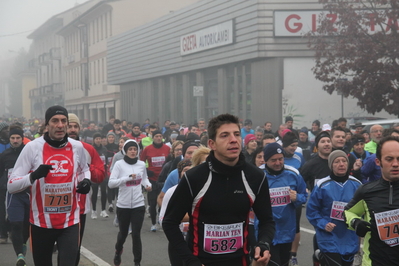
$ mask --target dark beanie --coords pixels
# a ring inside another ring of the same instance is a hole
[[[140,124],[137,122],[133,123],[133,124],[132,128],[136,127],[140,127]]]
[[[126,141],[123,147],[123,149],[125,153],[126,154],[129,147],[134,146],[138,149],[138,145],[136,141]]]
[[[101,133],[97,132],[93,134],[93,140],[97,138],[98,137],[102,138],[102,137]]]
[[[296,134],[291,131],[288,132],[284,135],[282,139],[283,147],[287,147],[292,144],[296,142],[298,142],[298,138],[297,138]]]
[[[306,133],[304,134],[308,135],[308,131],[307,127],[303,127],[300,129],[300,133]]]
[[[9,137],[11,137],[13,135],[20,135],[23,139],[24,137],[24,133],[22,129],[18,128],[14,128],[10,130],[9,133]]]
[[[199,147],[199,143],[197,142],[192,141],[188,141],[183,144],[182,153],[183,157],[184,157],[187,150],[190,146],[194,146]]]
[[[284,156],[283,149],[280,144],[279,144],[276,142],[272,143],[267,144],[263,150],[264,154],[264,161],[267,162],[273,155],[278,154],[283,154]]]
[[[187,141],[193,141],[200,140],[200,137],[195,133],[189,133],[188,135],[187,133],[186,140]]]
[[[162,132],[159,130],[155,130],[154,132],[153,130],[152,137],[153,137],[158,134],[161,134],[162,136]]]
[[[292,121],[293,121],[293,118],[291,116],[287,116],[286,118],[285,116],[285,122]]]
[[[318,120],[314,120],[312,124],[316,124],[319,128],[320,126],[320,121]]]
[[[45,114],[45,125],[48,125],[49,121],[53,116],[58,115],[64,115],[68,120],[68,114],[67,110],[64,107],[57,105],[48,108]]]
[[[318,146],[318,144],[321,139],[325,137],[327,137],[331,139],[331,137],[328,131],[322,131],[316,136],[315,141],[316,149]]]
[[[353,136],[351,141],[352,145],[353,146],[358,143],[365,143],[365,139],[362,135],[356,134],[357,135]]]

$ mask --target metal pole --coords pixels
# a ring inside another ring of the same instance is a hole
[[[341,117],[344,117],[344,97],[342,92],[341,97]]]

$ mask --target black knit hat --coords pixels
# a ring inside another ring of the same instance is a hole
[[[298,142],[298,138],[297,138],[296,134],[291,131],[288,132],[284,135],[282,139],[283,147],[287,147],[293,143]]]
[[[123,147],[124,152],[127,153],[127,151],[129,147],[134,146],[138,149],[138,145],[136,141],[126,141],[124,146]]]
[[[273,155],[278,154],[284,154],[283,148],[276,142],[272,143],[270,143],[265,146],[263,150],[264,154],[264,161],[267,162]]]
[[[93,140],[99,137],[102,138],[102,137],[101,133],[97,132],[93,134]]]
[[[199,144],[199,142],[192,141],[188,141],[183,144],[182,153],[183,157],[184,157],[187,150],[190,146],[194,146],[199,147],[200,142]]]
[[[15,128],[11,129],[9,133],[9,137],[11,137],[13,135],[18,135],[22,137],[22,139],[24,138],[24,134],[23,130],[17,127],[18,128]]]
[[[152,137],[153,137],[158,134],[161,134],[162,136],[162,132],[159,130],[155,130],[154,132],[153,130]]]
[[[285,118],[285,122],[292,121],[293,121],[293,118],[290,116],[286,116]]]
[[[327,131],[322,131],[316,136],[315,141],[316,149],[318,146],[318,144],[321,139],[325,137],[327,137],[331,139],[330,133]]]
[[[48,125],[49,121],[53,116],[58,115],[64,115],[68,120],[68,112],[64,107],[57,105],[56,106],[52,106],[48,108],[45,114],[45,125]]]

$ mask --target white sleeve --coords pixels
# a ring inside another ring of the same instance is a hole
[[[80,143],[81,148],[79,150],[78,148],[79,154],[79,165],[82,170],[84,177],[85,178],[90,180],[91,178],[91,174],[89,166],[87,161],[86,152],[84,147],[83,144]]]
[[[121,168],[121,164],[120,163],[116,163],[114,166],[112,171],[111,172],[111,176],[110,176],[108,184],[109,188],[116,188],[130,180],[131,180],[129,176],[121,177],[120,174],[122,172],[120,168]]]
[[[175,190],[177,186],[178,185],[176,185],[167,190],[167,191],[164,196],[162,203],[161,209],[159,215],[159,222],[161,226],[165,213],[168,203]]]
[[[152,187],[152,185],[148,179],[147,173],[144,161],[143,164],[144,164],[142,168],[143,168],[143,175],[142,179],[141,184],[144,188],[148,187]]]

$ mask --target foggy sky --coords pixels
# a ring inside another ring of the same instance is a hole
[[[57,14],[75,6],[75,3],[81,4],[89,0],[0,0],[0,62],[11,57],[15,57],[17,52],[23,47],[27,52],[32,41],[26,37],[51,17]],[[21,32],[26,32],[22,34],[10,36],[4,36]]]

